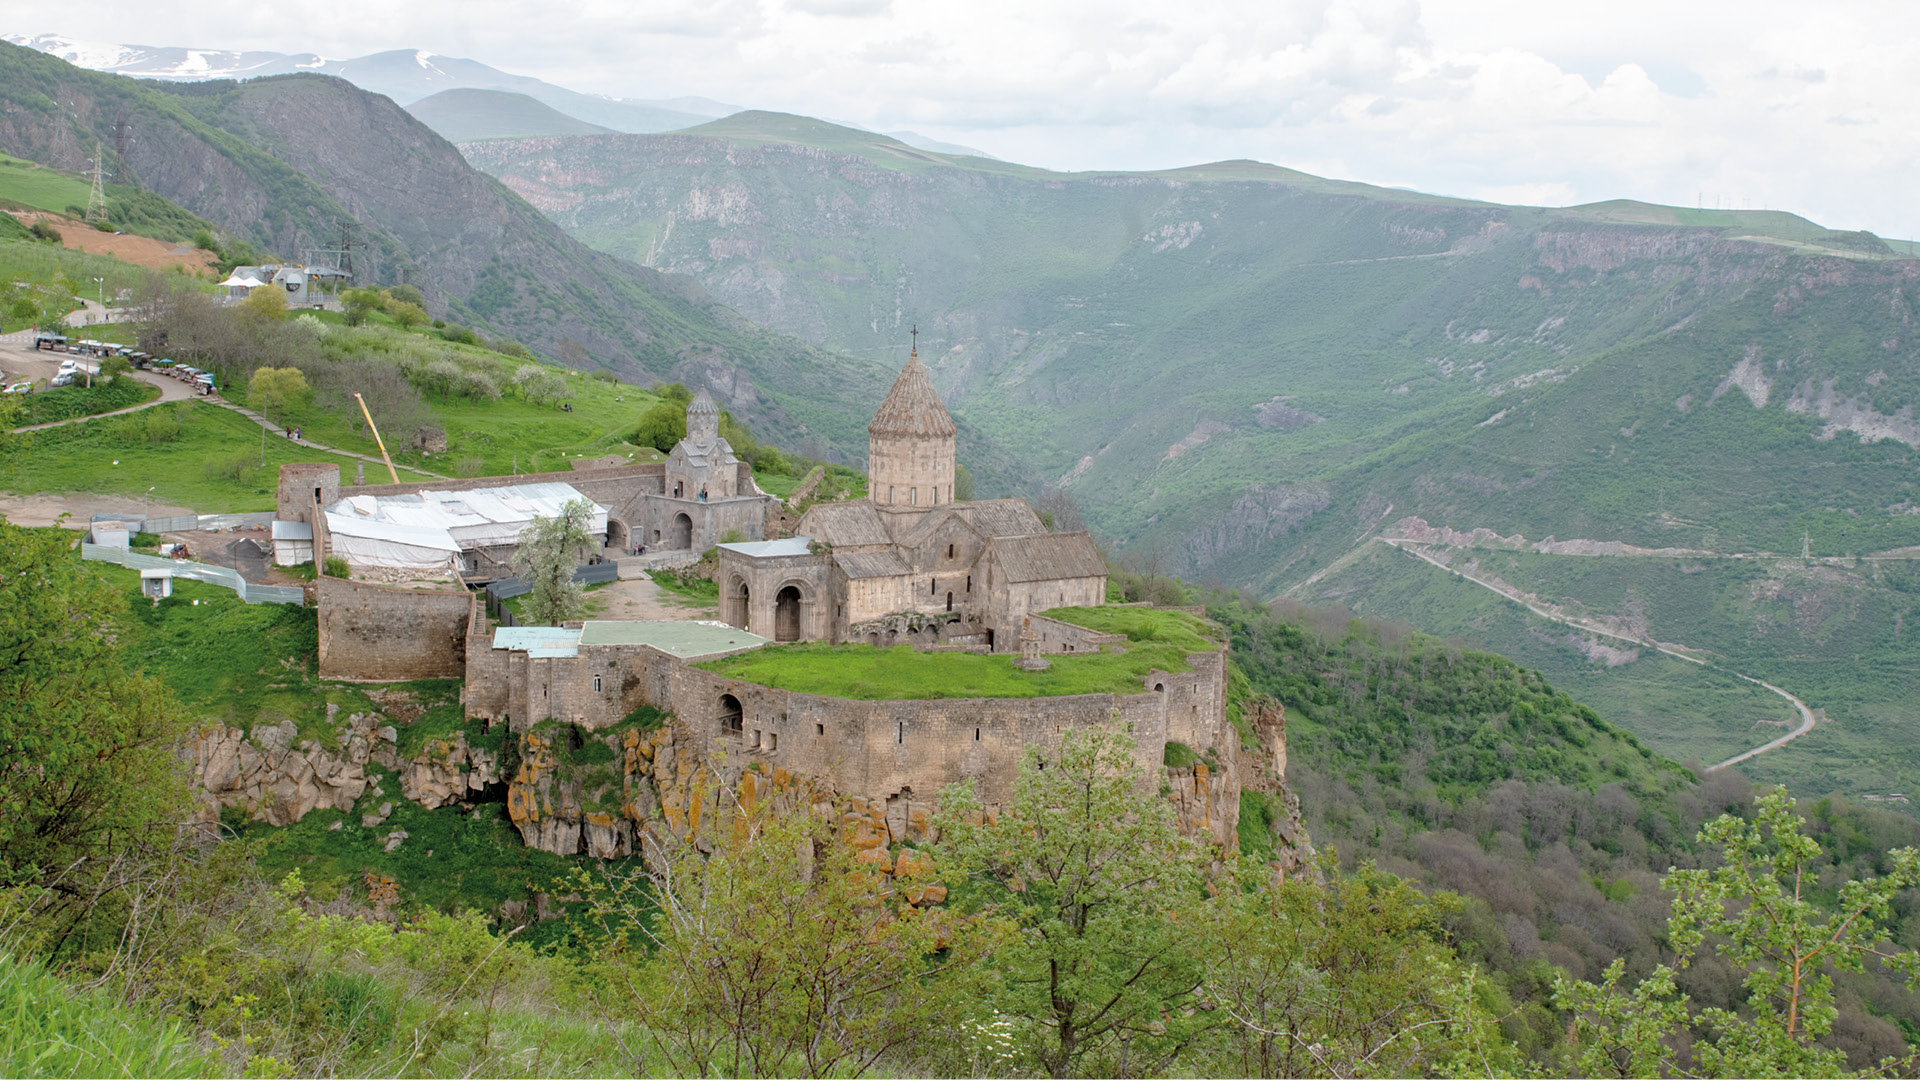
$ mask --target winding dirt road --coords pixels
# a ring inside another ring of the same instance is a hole
[[[1388,545],[1484,588],[1546,620],[1574,629],[1650,648],[1696,665],[1724,672],[1777,694],[1797,709],[1801,717],[1801,724],[1786,735],[1707,767],[1706,772],[1717,771],[1750,759],[1762,753],[1776,749],[1813,730],[1817,723],[1816,714],[1805,702],[1781,688],[1759,679],[1715,665],[1685,651],[1686,647],[1631,636],[1543,608],[1490,582],[1440,561],[1431,555],[1423,544],[1377,536],[1374,540]]]

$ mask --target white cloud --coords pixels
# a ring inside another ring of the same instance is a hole
[[[424,0],[408,6],[341,0],[324,22],[289,20],[251,0],[209,0],[185,9],[110,0],[74,0],[51,26],[42,4],[0,0],[0,21],[26,34],[110,25],[116,39],[212,48],[266,48],[347,56],[405,46],[466,57],[583,90],[637,98],[696,94],[758,107],[844,118],[878,130],[909,128],[1018,160],[1061,169],[1154,168],[1243,156],[1350,179],[1401,181],[1429,191],[1553,204],[1625,198],[1793,209],[1826,224],[1906,237],[1920,232],[1909,181],[1919,163],[1920,6],[1888,0],[1750,0],[1739,7],[1654,0],[1252,0],[882,0],[593,0],[561,10],[517,0]]]

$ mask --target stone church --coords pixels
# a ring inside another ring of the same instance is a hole
[[[793,539],[720,544],[717,571],[724,620],[775,641],[817,641],[981,647],[998,652],[1018,651],[1021,626],[1028,615],[1056,607],[1104,603],[1108,570],[1088,532],[1051,533],[1022,498],[955,502],[956,429],[915,349],[869,426],[868,499],[814,506],[799,520]]]

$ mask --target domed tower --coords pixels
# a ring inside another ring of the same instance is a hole
[[[686,437],[689,442],[702,447],[711,446],[718,438],[719,408],[705,389],[700,389],[688,406],[686,414]]]
[[[942,505],[953,502],[957,427],[937,395],[925,366],[918,360],[916,344],[905,367],[869,425],[869,498],[878,506],[906,508]]]

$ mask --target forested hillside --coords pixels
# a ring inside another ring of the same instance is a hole
[[[876,363],[857,363],[756,326],[710,298],[699,284],[602,255],[575,242],[501,185],[469,167],[451,145],[388,100],[331,77],[294,75],[253,81],[157,85],[84,70],[30,49],[0,43],[0,150],[71,171],[99,145],[117,182],[155,192],[270,255],[299,262],[312,250],[337,247],[343,224],[352,224],[361,284],[410,283],[425,292],[430,312],[514,338],[572,367],[613,369],[640,383],[664,376],[708,385],[731,408],[792,444],[811,443],[818,453],[852,454],[863,418],[832,395],[805,392],[806,386],[866,388],[876,398],[888,374]]]

